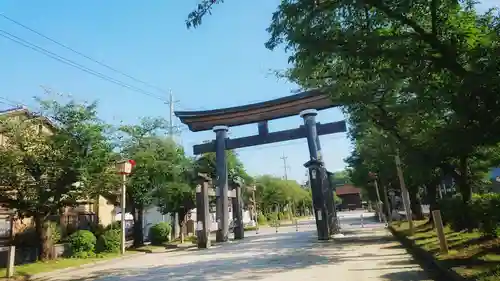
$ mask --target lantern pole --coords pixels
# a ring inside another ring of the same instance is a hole
[[[135,160],[124,160],[117,163],[117,168],[118,172],[122,175],[121,201],[121,239],[121,244],[120,251],[122,255],[125,254],[126,246],[126,221],[125,217],[126,213],[126,179],[127,175],[131,173],[133,166],[135,166]]]
[[[121,251],[120,251],[122,255],[125,254],[126,242],[126,223],[125,219],[126,201],[126,175],[124,172],[122,175],[122,179],[121,200]]]

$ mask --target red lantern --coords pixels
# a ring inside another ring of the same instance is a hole
[[[119,162],[118,162],[116,166],[119,174],[124,175],[129,175],[131,172],[134,165],[135,167],[136,162],[133,160],[123,160]]]

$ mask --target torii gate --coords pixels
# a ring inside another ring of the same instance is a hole
[[[346,131],[346,125],[345,120],[323,124],[316,122],[317,111],[338,106],[333,103],[328,95],[318,90],[312,90],[269,101],[227,108],[203,111],[176,111],[175,115],[193,132],[204,131],[212,129],[216,135],[215,141],[192,146],[195,155],[210,152],[216,152],[217,186],[217,204],[216,208],[218,227],[216,238],[216,242],[224,242],[228,240],[229,225],[228,218],[229,214],[227,162],[225,151],[240,148],[285,141],[307,138],[310,160],[304,165],[309,169],[314,209],[319,240],[328,240],[333,231],[332,227],[334,223],[333,190],[328,184],[327,173],[322,160],[321,149],[319,139],[320,135],[332,134]],[[292,116],[300,115],[305,123],[298,128],[274,132],[269,132],[268,121]],[[228,138],[227,134],[229,127],[258,123],[258,134],[234,139]],[[198,224],[206,230],[206,219],[198,218]]]

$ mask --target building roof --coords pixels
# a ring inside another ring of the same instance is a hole
[[[47,117],[39,115],[31,111],[26,107],[24,106],[19,106],[21,107],[9,108],[11,109],[1,110],[0,112],[0,116],[8,116],[6,117],[12,116],[26,115],[28,118],[36,118],[43,121],[43,123],[44,123],[54,129],[56,128],[55,124],[49,119]]]
[[[337,187],[336,190],[336,194],[339,195],[355,194],[359,194],[361,193],[361,189],[349,184],[345,184],[345,185]]]
[[[268,101],[233,107],[212,110],[200,111],[176,111],[175,115],[194,132],[199,131],[209,130],[216,126],[226,126],[230,127],[266,121],[298,115],[302,110],[311,109],[321,110],[337,106],[331,99],[329,95],[319,90],[311,90],[300,93]]]

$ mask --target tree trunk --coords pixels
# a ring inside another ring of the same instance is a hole
[[[463,211],[462,222],[460,226],[461,229],[468,229],[470,232],[472,229],[474,224],[471,215],[469,205],[472,199],[472,189],[469,181],[468,170],[469,169],[468,162],[468,157],[465,155],[460,156],[459,168],[460,176],[458,177],[459,181],[458,184],[460,193],[461,193],[464,206]]]
[[[436,183],[432,182],[427,186],[427,197],[429,204],[430,207],[429,221],[430,224],[433,225],[433,220],[432,211],[440,209],[439,208],[437,201],[437,191],[439,187],[439,184],[434,184]]]
[[[134,207],[133,211],[134,217],[134,224],[133,228],[134,234],[134,239],[133,243],[134,247],[139,247],[144,245],[143,224],[143,216],[144,208],[142,205],[138,205],[136,209],[134,205]]]
[[[180,234],[180,242],[183,243],[184,243],[184,227],[186,223],[187,218],[187,214],[188,212],[183,210],[179,215]]]
[[[458,181],[459,189],[463,199],[463,201],[467,206],[469,201],[471,201],[472,197],[472,189],[468,179],[469,179],[468,174],[468,157],[464,155],[463,154],[460,158],[459,169],[460,175],[458,179]]]
[[[420,200],[417,195],[417,192],[413,191],[414,190],[409,190],[410,203],[410,207],[413,215],[416,220],[422,220],[425,218],[423,213],[421,204]]]
[[[50,237],[50,233],[47,232],[47,226],[45,223],[45,218],[46,216],[42,214],[39,214],[35,215],[35,228],[38,239],[39,250],[38,255],[39,260],[44,261],[49,260],[51,255],[51,251],[52,245]]]

